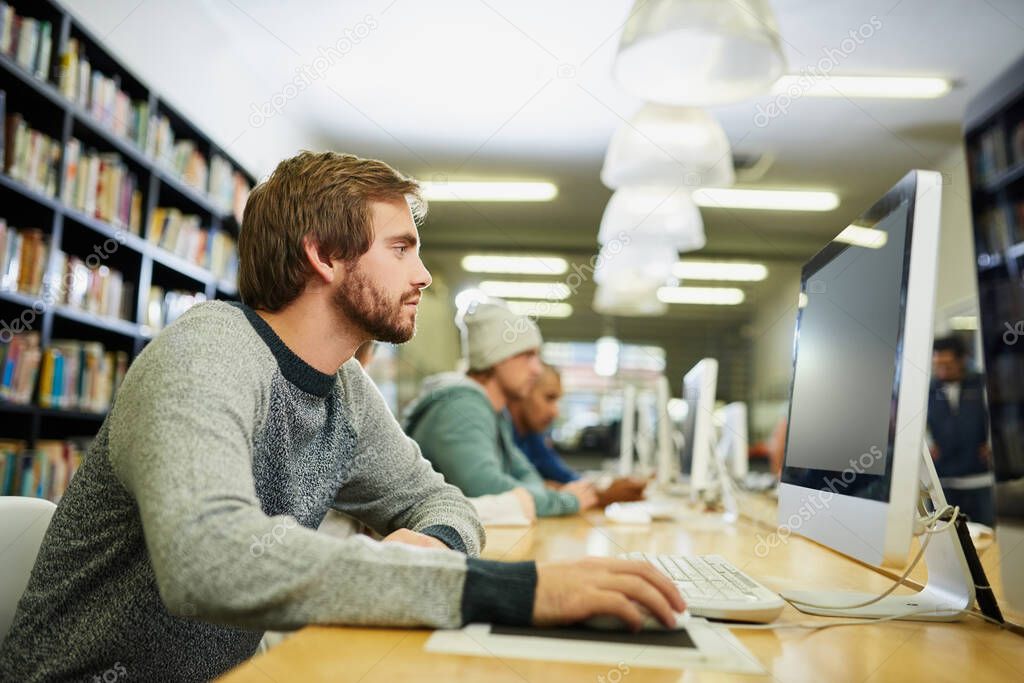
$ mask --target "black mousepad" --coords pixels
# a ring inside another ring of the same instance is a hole
[[[560,627],[554,628],[520,627],[500,625],[492,625],[490,633],[496,635],[535,637],[617,643],[697,649],[697,647],[685,629],[668,631],[658,630],[649,630],[636,632],[599,630],[582,627]]]

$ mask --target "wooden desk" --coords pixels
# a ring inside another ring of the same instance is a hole
[[[807,681],[1008,681],[1024,680],[1024,639],[970,616],[958,623],[892,622],[821,630],[733,631],[780,683]],[[757,542],[770,532],[771,503],[748,506],[756,519],[744,518],[730,526],[707,514],[678,522],[657,522],[647,529],[610,525],[599,512],[580,517],[543,520],[532,529],[489,529],[485,559],[563,561],[588,554],[608,556],[630,551],[720,554],[773,589],[822,587],[881,592],[891,585],[891,578],[796,536],[766,553]],[[714,672],[689,672],[631,667],[627,675],[609,666],[430,654],[422,649],[431,631],[308,626],[271,651],[246,662],[221,679],[230,683],[246,681],[354,681],[392,683],[408,681],[472,681],[534,683],[545,681],[604,681],[632,683],[682,681],[769,680]],[[998,549],[992,545],[982,556],[994,585],[998,578]],[[803,614],[788,606],[779,620],[783,622],[829,620]]]

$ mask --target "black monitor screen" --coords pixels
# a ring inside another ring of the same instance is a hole
[[[804,266],[794,352],[794,370],[790,400],[789,425],[782,482],[882,501],[888,501],[898,382],[898,372],[906,296],[914,185],[910,176],[854,223],[853,237],[867,242],[867,247],[835,241]]]

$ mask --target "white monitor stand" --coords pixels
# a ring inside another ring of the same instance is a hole
[[[656,426],[653,422],[651,411],[657,408],[651,403],[656,399],[651,393],[646,391],[637,393],[636,402],[636,425],[634,443],[636,458],[634,473],[642,477],[647,477],[654,471],[655,433]]]
[[[634,443],[635,433],[636,399],[636,390],[634,386],[628,385],[623,390],[622,417],[620,427],[619,476],[630,476],[633,472]]]
[[[658,378],[657,387],[657,433],[655,453],[656,482],[660,488],[665,489],[680,479],[679,449],[675,443],[672,420],[668,413],[668,404],[670,396],[670,388],[668,379],[663,375]]]
[[[781,594],[799,610],[810,614],[864,618],[897,617],[901,619],[935,621],[957,621],[975,601],[975,585],[959,538],[953,524],[948,524],[946,528],[933,534],[921,560],[927,565],[928,580],[922,590],[914,594],[890,595],[869,605],[855,606],[872,600],[877,594],[828,590],[812,591],[786,591]],[[923,444],[920,471],[922,500],[929,499],[935,510],[943,510],[947,504],[928,449]],[[923,514],[923,504],[917,513]]]

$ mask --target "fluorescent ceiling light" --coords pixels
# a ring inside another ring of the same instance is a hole
[[[507,305],[512,312],[518,315],[523,315],[536,318],[540,317],[555,318],[567,318],[572,315],[573,309],[571,305],[567,303],[546,301],[507,301]]]
[[[798,75],[787,75],[780,78],[773,87],[773,93],[778,94],[799,92],[801,96],[826,97],[924,99],[941,97],[949,93],[952,88],[950,79],[935,77],[906,77],[884,76],[877,77],[859,76],[829,76],[820,78]]]
[[[703,280],[756,282],[762,281],[767,277],[768,269],[764,264],[759,263],[724,261],[683,260],[676,263],[673,268],[673,276],[683,280]]]
[[[950,327],[954,330],[959,330],[974,331],[978,329],[978,320],[977,316],[970,315],[968,316],[954,316],[950,318]]]
[[[737,288],[697,287],[666,287],[659,288],[657,295],[660,301],[671,304],[725,305],[737,305],[743,302],[745,298],[744,292]]]
[[[565,300],[572,293],[566,284],[559,282],[488,281],[480,282],[479,289],[489,296],[503,298],[517,298],[540,299],[551,301]]]
[[[831,211],[839,205],[839,198],[834,192],[826,191],[766,190],[730,188],[702,188],[695,191],[692,196],[694,202],[699,206],[710,208],[754,209],[801,211]]]
[[[557,275],[565,273],[568,269],[568,264],[566,260],[559,257],[545,256],[511,256],[476,254],[471,254],[464,257],[461,262],[462,268],[468,272],[481,273],[536,274],[543,275]]]
[[[558,188],[553,183],[527,181],[517,182],[463,181],[449,181],[439,182],[425,181],[421,183],[423,195],[428,201],[550,201],[558,195]]]
[[[887,233],[882,230],[854,225],[849,225],[834,239],[836,241],[867,248],[878,249],[884,247],[887,242]]]

